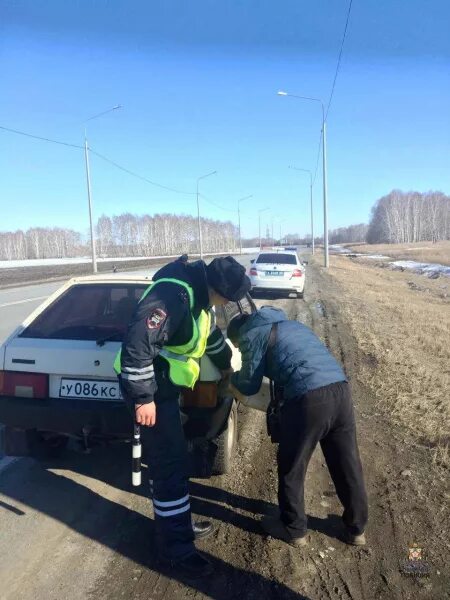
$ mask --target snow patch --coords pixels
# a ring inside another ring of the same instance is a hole
[[[401,270],[405,269],[414,271],[414,272],[419,274],[426,275],[430,277],[442,275],[450,277],[450,266],[440,264],[432,263],[421,263],[416,261],[406,260],[398,260],[390,263],[393,269]]]

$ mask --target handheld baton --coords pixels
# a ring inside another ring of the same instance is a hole
[[[134,430],[132,448],[132,486],[140,486],[141,482],[141,457],[142,453],[141,449],[140,432],[140,425],[135,422],[134,425]]]

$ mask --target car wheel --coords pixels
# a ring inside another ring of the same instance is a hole
[[[304,296],[304,292],[297,292],[296,296],[297,298],[301,298],[301,300]]]
[[[221,434],[215,439],[216,451],[213,459],[212,470],[212,475],[221,475],[229,473],[231,469],[232,463],[236,449],[237,441],[237,406],[234,401],[228,418],[227,426]]]

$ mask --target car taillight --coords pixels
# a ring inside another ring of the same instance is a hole
[[[41,399],[48,397],[48,375],[35,373],[26,373],[10,371],[0,371],[0,395],[8,396],[25,397]]]
[[[257,269],[255,268],[251,268],[250,271],[250,275],[255,276],[257,275]]]
[[[294,270],[291,276],[291,278],[294,277],[302,277],[303,275],[302,271],[298,269],[297,269],[295,270]]]

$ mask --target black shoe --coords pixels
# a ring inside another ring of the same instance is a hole
[[[161,562],[166,566],[171,568],[177,577],[189,579],[197,579],[211,575],[213,572],[213,567],[209,560],[207,560],[200,552],[196,552],[183,559],[174,561],[161,558]]]
[[[195,539],[202,539],[208,537],[214,530],[213,524],[209,521],[198,521],[192,523],[194,533],[195,535]]]

